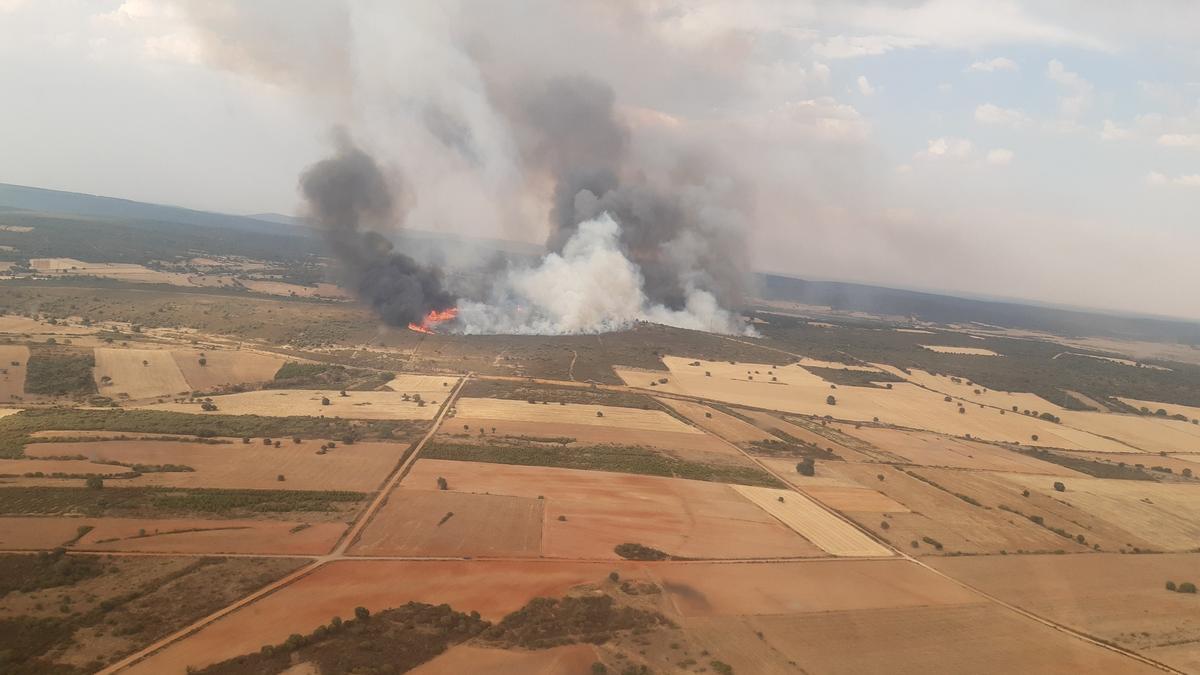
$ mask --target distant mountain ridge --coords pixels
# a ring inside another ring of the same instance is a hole
[[[44,213],[176,223],[272,234],[295,234],[297,227],[304,227],[302,220],[291,223],[260,218],[203,211],[174,206],[154,204],[118,198],[0,183],[0,205],[11,208]]]

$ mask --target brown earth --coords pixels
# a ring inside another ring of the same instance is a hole
[[[496,621],[536,597],[558,597],[574,586],[603,579],[615,566],[607,563],[470,561],[366,561],[345,560],[328,563],[293,584],[231,614],[124,671],[130,673],[184,673],[187,666],[200,667],[257,650],[264,644],[280,644],[292,633],[308,634],[318,625],[329,622],[333,616],[351,617],[357,605],[374,612],[414,601],[436,604],[446,603],[459,612],[479,611],[485,619]]]
[[[189,351],[175,350],[171,355],[192,391],[208,392],[222,386],[243,383],[257,383],[270,381],[285,361],[282,357],[246,351]],[[199,362],[202,355],[206,364],[202,367]]]
[[[703,435],[703,431],[688,425],[661,410],[647,410],[603,405],[538,403],[505,399],[463,398],[456,401],[456,417],[482,420],[513,421],[540,423],[565,423],[634,430],[674,432],[684,434]]]
[[[101,394],[115,398],[126,393],[131,400],[176,396],[192,390],[169,351],[156,349],[96,348],[94,375],[98,390]],[[105,377],[112,379],[106,382]]]
[[[305,416],[356,419],[432,419],[437,412],[440,399],[425,399],[428,405],[422,406],[415,402],[403,400],[403,392],[379,391],[354,391],[343,397],[333,390],[264,390],[215,396],[211,397],[221,414],[279,416]],[[168,403],[139,406],[150,409],[200,414],[200,403]],[[322,404],[322,399],[329,400],[329,405]]]
[[[909,512],[908,508],[883,494],[875,490],[859,487],[846,487],[827,485],[806,485],[801,488],[805,494],[838,511],[867,511],[883,513],[902,513]]]
[[[755,441],[776,440],[773,436],[755,426],[737,418],[705,405],[673,399],[658,399],[658,401],[680,413],[702,428],[726,440],[736,444],[750,443]]]
[[[1025,556],[941,558],[928,561],[936,568],[1013,604],[1080,631],[1115,643],[1185,670],[1192,668],[1200,654],[1200,600],[1194,595],[1170,592],[1164,589],[1166,580],[1200,582],[1200,554],[1135,555],[1099,554],[1063,556]]]
[[[545,500],[545,527],[542,537],[542,554],[548,557],[592,558],[618,558],[612,549],[620,543],[639,543],[679,556],[705,558],[799,557],[824,555],[820,550],[724,484],[690,480],[594,471],[423,459],[417,461],[402,483],[407,487],[434,489],[438,477],[446,478],[452,491],[509,495]]]
[[[536,556],[540,554],[544,500],[522,497],[477,494],[399,487],[391,493],[385,506],[378,512],[350,549],[351,555],[502,556]]]
[[[434,659],[410,671],[415,675],[432,675],[448,673],[488,673],[492,675],[581,675],[590,672],[590,665],[596,661],[596,648],[589,645],[576,644],[535,651],[518,651],[494,649],[463,645],[453,647]]]

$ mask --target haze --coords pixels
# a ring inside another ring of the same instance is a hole
[[[0,4],[0,139],[0,181],[237,213],[300,212],[297,176],[329,153],[330,126],[347,125],[385,165],[406,174],[408,227],[543,243],[551,233],[549,184],[495,88],[530,77],[586,76],[612,88],[616,116],[635,140],[631,161],[649,176],[694,150],[709,179],[722,174],[733,185],[710,191],[736,206],[752,268],[803,276],[1019,298],[1200,319],[1200,303],[1186,292],[1200,285],[1195,259],[1200,206],[1200,8],[1175,1],[1095,8],[1094,3],[528,2],[484,6],[467,3],[325,3],[107,2],[2,0]]]

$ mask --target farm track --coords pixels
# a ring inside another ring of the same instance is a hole
[[[457,557],[346,555],[346,551],[357,539],[385,503],[390,492],[407,473],[418,458],[421,450],[437,431],[468,379],[523,382],[556,386],[586,388],[625,393],[647,393],[642,389],[625,385],[586,383],[576,381],[508,376],[478,376],[468,373],[444,401],[429,430],[381,487],[377,495],[329,554],[316,558],[300,555],[270,556],[247,554],[233,554],[228,557],[279,557],[311,559],[312,563],[260,589],[119,661],[102,670],[102,674],[116,673],[197,632],[212,623],[298,581],[330,562],[341,560],[370,561],[447,561],[473,559],[481,562],[512,561],[531,563],[592,562],[588,559],[505,557],[489,558],[475,557],[471,558]],[[757,564],[775,562],[801,562],[815,564],[853,560],[886,562],[900,558],[958,586],[991,603],[1067,635],[1169,673],[1183,673],[1158,661],[1097,639],[1089,635],[1011,604],[938,570],[881,539],[817,500],[812,499],[819,507],[891,551],[895,557],[758,558],[754,559],[666,561],[639,564],[663,565],[714,564]],[[784,484],[791,491],[808,498],[805,493],[757,458],[723,437],[712,434]],[[714,401],[700,397],[662,392],[655,396],[708,405]],[[176,553],[106,553],[102,555],[149,556],[170,556]],[[797,358],[801,355],[768,346],[773,351]],[[735,338],[725,338],[736,343],[751,344]],[[73,555],[98,555],[80,551]]]

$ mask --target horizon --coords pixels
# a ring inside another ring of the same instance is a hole
[[[873,3],[841,8],[818,3],[754,4],[740,11],[721,1],[687,6],[544,6],[545,21],[520,24],[526,45],[488,34],[489,62],[477,56],[484,25],[516,26],[503,9],[466,14],[455,5],[410,6],[398,64],[384,81],[365,71],[338,72],[348,54],[377,46],[363,24],[374,10],[331,3],[318,10],[266,5],[212,9],[192,2],[11,2],[0,4],[0,52],[13,103],[0,110],[0,124],[14,139],[0,163],[0,181],[224,213],[300,213],[297,175],[324,154],[330,125],[347,123],[374,144],[388,170],[419,167],[405,227],[526,243],[546,241],[550,200],[526,153],[510,148],[526,132],[486,117],[468,97],[471,79],[529,68],[536,53],[560,54],[551,71],[602,77],[615,97],[614,111],[654,172],[664,144],[690,145],[723,159],[752,267],[809,278],[1012,299],[1109,312],[1200,320],[1197,302],[1167,289],[1200,287],[1200,270],[1187,262],[1200,244],[1200,85],[1192,74],[1200,59],[1200,7],[1163,11],[1022,3]],[[433,154],[431,135],[453,128],[473,138],[470,163]],[[267,17],[278,24],[256,52],[227,48],[247,22]],[[317,64],[288,52],[296,38],[310,39],[332,62]],[[389,109],[380,85],[434,107]],[[422,56],[429,75],[403,69],[408,59]],[[383,112],[401,117],[401,130],[380,127]],[[641,58],[644,73],[627,68]]]

